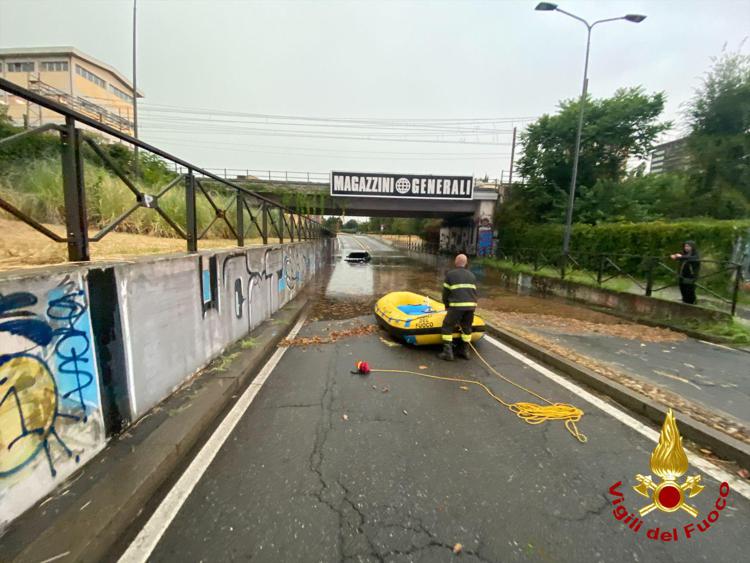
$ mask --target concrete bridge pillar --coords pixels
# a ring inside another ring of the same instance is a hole
[[[475,192],[475,202],[474,213],[467,217],[444,219],[440,232],[440,251],[450,253],[457,253],[461,252],[471,255],[489,256],[494,254],[494,231],[493,218],[495,213],[496,197],[483,197]]]

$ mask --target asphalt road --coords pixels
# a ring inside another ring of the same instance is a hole
[[[686,475],[701,474],[705,490],[689,501],[700,511],[697,520],[685,512],[648,514],[637,533],[616,519],[609,488],[620,480],[625,506],[631,513],[649,502],[632,490],[636,474],[647,474],[654,441],[619,419],[486,340],[480,343],[480,352],[503,374],[524,384],[551,400],[575,404],[586,411],[579,428],[589,437],[585,445],[575,440],[558,421],[534,426],[526,424],[475,387],[464,390],[459,385],[407,375],[375,374],[364,376],[350,374],[354,361],[364,359],[375,368],[397,368],[480,380],[509,401],[535,400],[486,372],[476,360],[445,363],[436,358],[436,350],[397,346],[375,333],[312,346],[289,348],[172,520],[165,523],[164,534],[151,555],[151,561],[465,561],[742,561],[750,550],[750,501],[731,490],[726,506],[708,530],[686,539],[682,526],[707,518],[719,494],[719,480],[691,465]],[[371,315],[344,320],[320,320],[304,324],[300,337],[321,336],[374,322]],[[679,531],[676,543],[647,538],[646,531],[653,528]],[[349,236],[342,241],[342,251],[357,243]],[[452,553],[456,542],[464,546],[459,556]]]
[[[681,342],[649,343],[608,336],[572,334],[548,331],[539,331],[552,339],[572,348],[585,355],[612,365],[616,368],[634,377],[668,389],[689,400],[704,406],[709,411],[728,415],[750,428],[750,352],[689,338]]]

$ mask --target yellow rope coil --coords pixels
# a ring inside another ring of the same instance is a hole
[[[435,380],[440,380],[479,386],[494,400],[507,408],[525,422],[529,424],[540,424],[549,420],[562,420],[570,434],[582,443],[587,442],[587,437],[577,429],[577,424],[585,413],[580,409],[570,404],[560,403],[553,403],[547,399],[502,375],[481,356],[472,343],[469,343],[473,351],[486,367],[494,374],[508,383],[536,397],[547,404],[543,405],[525,402],[508,403],[494,393],[484,384],[476,380],[441,376],[406,370],[382,369],[372,369],[372,373],[385,373],[413,375]]]

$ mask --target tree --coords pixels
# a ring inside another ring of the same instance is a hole
[[[342,223],[341,218],[333,216],[331,217],[326,217],[323,222],[323,226],[327,229],[332,232],[337,232],[341,229]]]
[[[350,219],[343,225],[343,229],[350,231],[357,231],[358,229],[358,224],[356,220],[354,219]]]
[[[645,159],[658,135],[670,127],[669,123],[656,121],[664,108],[664,93],[646,94],[641,87],[617,90],[611,98],[585,100],[585,114],[578,171],[578,191],[583,205],[599,205],[591,190],[600,181],[616,183],[625,177],[627,160],[631,158]],[[544,115],[525,130],[520,139],[525,154],[519,159],[518,170],[527,181],[524,185],[515,186],[510,197],[511,202],[527,221],[562,221],[569,191],[580,103],[577,99],[560,102],[558,114]],[[577,210],[585,215],[588,211],[577,206]]]
[[[731,52],[714,59],[713,64],[689,105],[687,116],[692,129],[688,142],[691,171],[695,189],[691,204],[718,218],[740,218],[750,214],[750,56],[737,52]]]
[[[8,106],[5,104],[0,104],[0,124],[6,124],[10,123],[10,118],[8,115]]]

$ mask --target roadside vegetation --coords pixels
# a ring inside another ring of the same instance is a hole
[[[0,196],[31,218],[45,224],[63,225],[65,216],[59,136],[55,131],[27,137],[0,147]],[[82,151],[88,216],[92,230],[102,228],[131,207],[137,201],[124,182],[85,144]],[[97,138],[97,143],[111,160],[145,193],[156,194],[178,175],[166,163],[152,154],[141,152],[139,156],[139,175],[134,179],[134,152],[126,146]],[[117,232],[173,238],[180,236],[155,211],[141,208],[136,211],[119,225]],[[181,228],[185,227],[185,199],[183,186],[179,183],[159,200],[159,205]],[[208,201],[199,191],[196,204],[197,221],[200,231],[210,223],[216,214]],[[0,105],[0,139],[22,132],[22,128],[12,125],[6,115],[7,109]],[[231,194],[214,186],[209,186],[209,194],[219,208],[226,209],[231,203]],[[207,234],[208,238],[234,238],[224,221],[217,221]],[[258,235],[252,226],[247,235],[250,239]]]
[[[702,322],[693,320],[677,319],[672,319],[663,323],[673,326],[677,330],[684,330],[723,341],[727,343],[739,346],[746,346],[750,345],[750,327],[736,320],[709,322]]]
[[[667,174],[645,174],[645,160],[657,138],[672,127],[671,123],[660,121],[665,99],[664,93],[647,94],[642,88],[621,89],[610,98],[586,100],[586,115],[581,152],[571,248],[578,252],[665,255],[676,251],[683,240],[694,239],[705,258],[724,260],[732,258],[735,243],[750,233],[750,133],[750,56],[738,52],[723,52],[715,59],[687,107],[684,117],[688,128],[684,171]],[[575,140],[579,100],[561,101],[557,114],[543,116],[528,127],[521,137],[523,154],[518,163],[519,176],[525,180],[512,186],[496,218],[501,248],[508,253],[522,247],[554,250],[560,247],[572,166],[571,148]],[[644,163],[632,170],[626,165],[639,158]]]

